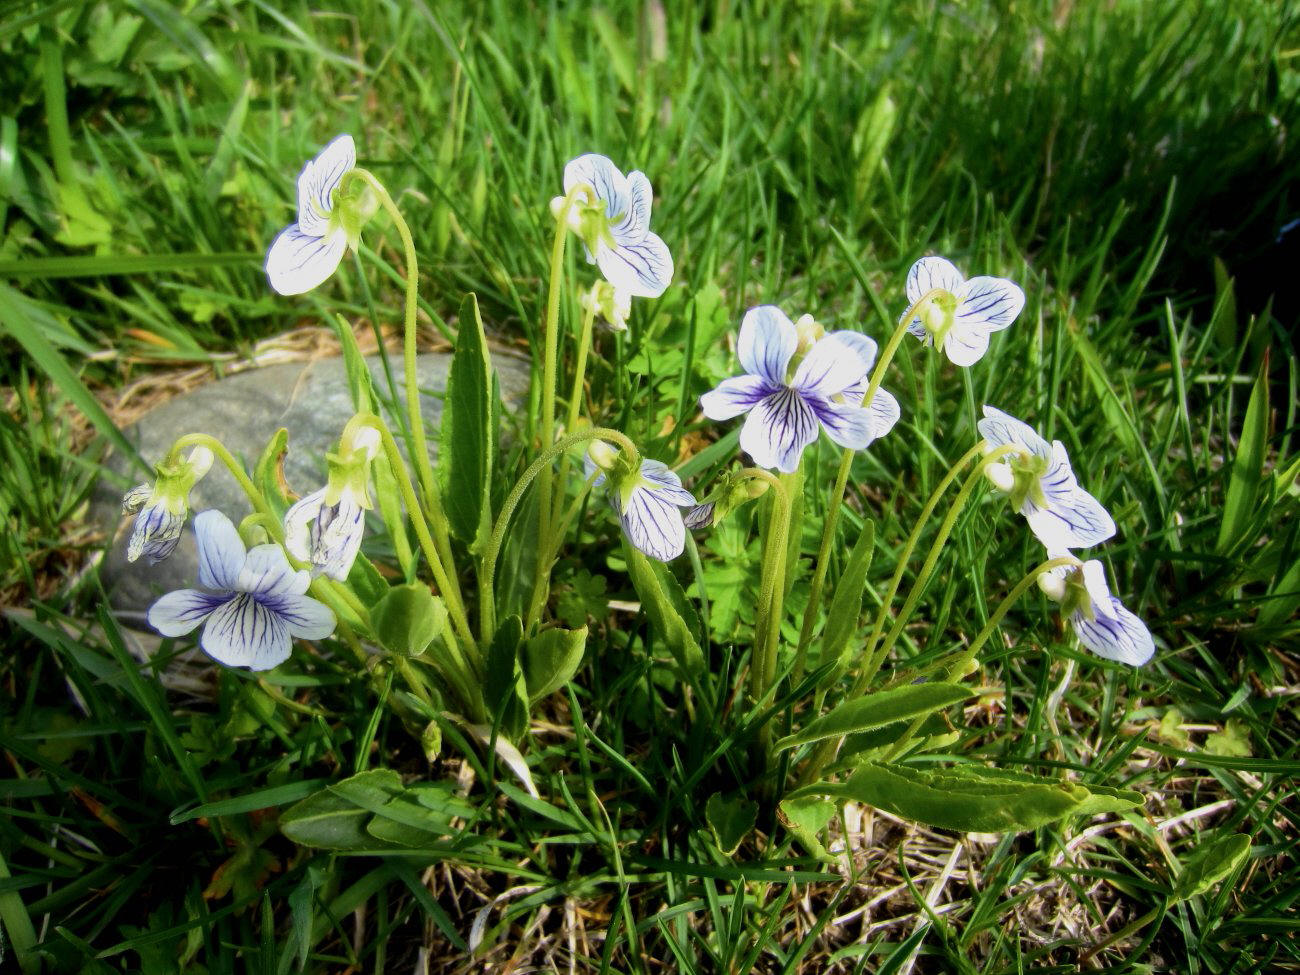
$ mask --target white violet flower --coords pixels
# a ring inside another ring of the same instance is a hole
[[[247,550],[234,525],[220,510],[205,510],[195,518],[195,531],[198,548],[198,589],[181,589],[164,595],[148,609],[148,622],[165,637],[183,636],[205,623],[199,642],[202,649],[220,663],[261,671],[273,668],[290,656],[292,636],[315,640],[329,636],[337,625],[333,612],[322,603],[304,594],[311,580],[308,572],[292,570],[279,544],[263,544]]]
[[[606,156],[586,154],[569,161],[564,170],[564,191],[567,196],[578,187],[586,187],[569,210],[568,225],[584,242],[588,262],[596,264],[609,283],[631,296],[655,298],[662,294],[670,284],[674,271],[673,259],[664,241],[649,230],[652,195],[651,184],[643,172],[635,171],[625,176]],[[551,203],[552,211],[558,216],[565,198],[557,197]]]
[[[349,244],[355,247],[359,239],[360,228],[373,209],[370,205],[345,204],[340,198],[340,186],[346,174],[357,166],[355,145],[351,135],[341,135],[333,140],[313,159],[304,166],[297,180],[298,206],[297,221],[278,234],[267,255],[265,267],[271,287],[281,295],[298,295],[315,288],[332,275],[340,263]]]
[[[144,483],[127,492],[123,499],[123,513],[136,515],[127,550],[127,562],[134,562],[144,554],[152,565],[169,557],[177,546],[190,511],[189,494],[193,487],[209,470],[214,459],[211,450],[203,446],[196,446],[187,457],[173,466],[161,465],[157,468],[158,477],[153,485]]]
[[[704,415],[719,422],[748,412],[740,437],[740,445],[757,466],[789,473],[796,471],[803,451],[823,428],[834,442],[849,449],[862,449],[890,430],[899,417],[899,404],[891,394],[880,388],[866,407],[860,404],[877,351],[876,342],[864,334],[850,331],[823,332],[809,316],[802,316],[798,328],[777,306],[765,305],[749,309],[742,320],[737,349],[738,358],[747,374],[727,379],[700,399]]]
[[[1035,535],[1049,551],[1067,550],[1099,544],[1115,535],[1116,526],[1108,512],[1093,496],[1078,485],[1064,445],[1058,440],[1050,445],[1027,424],[986,404],[977,427],[992,449],[1003,446],[1017,446],[1019,452],[1008,455],[1004,461],[990,465],[984,472],[998,489],[1009,496],[1012,504],[1026,519]]]
[[[1111,595],[1101,561],[1090,560],[1050,570],[1038,577],[1039,587],[1051,598],[1061,604],[1061,611],[1069,620],[1082,644],[1098,656],[1132,666],[1144,665],[1154,654],[1154,641],[1146,625],[1139,618],[1124,607],[1119,599]],[[1054,553],[1051,557],[1058,557],[1067,553]]]
[[[984,276],[966,280],[953,264],[941,257],[932,256],[919,259],[909,271],[905,289],[910,306],[914,305],[926,295],[936,289],[940,292],[918,309],[908,324],[908,331],[924,343],[942,347],[949,360],[959,366],[970,366],[983,357],[988,347],[990,334],[1009,327],[1023,308],[1025,301],[1023,291],[1010,280]]]
[[[608,483],[607,494],[610,505],[619,518],[627,539],[642,553],[666,563],[682,554],[685,545],[686,529],[681,508],[694,509],[697,500],[684,488],[678,475],[660,461],[642,459],[638,472],[632,472],[617,451],[597,441],[584,457],[584,468],[589,479],[600,466],[602,472],[594,479],[593,488]]]
[[[368,489],[370,465],[379,449],[381,437],[373,427],[349,425],[342,436],[339,453],[327,455],[330,471],[327,486],[307,495],[294,504],[285,515],[285,547],[294,558],[311,564],[312,575],[324,574],[339,581],[345,581],[359,552],[364,530],[365,511],[372,507]]]

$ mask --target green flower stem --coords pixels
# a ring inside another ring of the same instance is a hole
[[[595,313],[594,308],[585,308],[582,320],[581,335],[577,349],[574,375],[565,428],[566,433],[576,432],[584,387],[585,372],[592,336]],[[559,472],[556,481],[559,486],[550,523],[553,527],[557,525],[563,512],[565,493],[563,489],[568,472],[570,457],[566,454],[561,458]],[[563,532],[556,532],[557,536],[561,536]],[[556,538],[556,549],[560,539]]]
[[[453,566],[448,526],[434,478],[420,405],[417,371],[417,347],[418,261],[411,232],[400,211],[382,183],[368,170],[358,168],[350,171],[348,176],[363,180],[376,195],[380,205],[393,221],[403,245],[405,256],[404,376],[408,423],[411,436],[410,451],[422,497],[427,511],[441,560],[447,566]],[[453,589],[444,589],[444,596],[448,597],[454,592],[456,603],[462,603],[458,580],[453,570],[448,580]],[[400,455],[389,462],[396,466],[400,461]]]
[[[283,528],[264,497],[254,484],[238,461],[220,441],[210,435],[198,433],[184,435],[176,440],[167,455],[165,465],[178,463],[179,455],[186,447],[202,446],[210,450],[228,469],[248,498],[254,509],[260,515],[265,516],[273,538],[281,544],[284,539]]]
[[[779,478],[760,468],[745,468],[740,476],[768,483],[773,493],[774,508],[768,520],[763,549],[763,558],[750,677],[750,696],[756,707],[772,689],[777,667],[777,651],[783,605],[786,556],[788,550],[787,537],[791,512],[791,497],[784,477]],[[771,739],[770,721],[760,726],[755,758],[764,770],[769,766]]]
[[[827,508],[821,540],[799,638],[795,678],[802,677],[803,661],[818,615],[824,585],[829,565],[829,558],[836,532],[839,513],[845,493],[855,451],[844,447],[837,476]],[[940,289],[932,289],[915,302],[903,315],[876,362],[869,384],[860,404],[870,404],[882,384],[885,373],[905,335],[909,324],[923,306],[944,292]]]
[[[483,555],[480,577],[480,632],[484,645],[490,640],[496,630],[494,580],[495,568],[510,520],[528,487],[555,458],[576,445],[599,439],[613,442],[626,453],[635,469],[640,469],[640,454],[633,442],[618,430],[597,427],[563,438],[542,452],[525,471],[506,498],[498,515],[491,537]],[[538,487],[548,483],[549,477],[542,477]],[[539,546],[543,555],[546,549]]]
[[[565,249],[568,233],[568,216],[579,194],[585,192],[585,187],[580,184],[572,188],[566,195],[556,218],[556,228],[551,255],[546,314],[544,327],[543,373],[540,412],[540,450],[550,451],[554,437],[554,422],[558,359],[559,308]],[[536,601],[549,572],[549,564],[544,557],[549,550],[553,515],[552,504],[552,477],[543,477],[538,486],[538,544],[540,556],[535,573],[532,599]]]
[[[370,618],[368,609],[348,586],[336,580],[326,577],[322,577],[316,581],[322,583],[337,599],[348,607],[369,630],[370,627]]]
[[[453,624],[460,639],[465,640],[470,647],[475,645],[458,587],[453,588],[447,570],[431,535],[397,445],[386,425],[377,417],[369,417],[366,424],[379,433],[387,457],[406,505],[419,543],[445,601]]]
[[[1078,559],[1071,555],[1052,558],[1041,563],[1024,576],[999,604],[985,625],[966,649],[955,654],[948,668],[947,679],[951,682],[962,678],[982,647],[992,635],[1006,614],[1025,592],[1036,583],[1041,575],[1058,567],[1078,564]],[[905,733],[891,748],[885,759],[890,762],[905,749],[926,718],[922,717],[914,720]]]
[[[915,608],[932,574],[942,549],[949,537],[957,519],[975,488],[981,482],[985,470],[1004,456],[1019,450],[1014,444],[995,448],[985,455],[968,476],[940,526],[926,558],[892,627],[856,681],[850,697],[855,697],[863,693],[892,649]],[[888,604],[883,604],[878,617],[878,625],[883,626],[884,614],[888,613]]]

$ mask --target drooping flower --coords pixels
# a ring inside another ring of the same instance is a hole
[[[609,283],[632,296],[655,298],[662,294],[671,281],[674,271],[673,259],[664,241],[649,230],[652,196],[651,184],[643,172],[635,171],[626,176],[606,157],[598,154],[585,154],[570,161],[564,169],[564,189],[566,196],[579,187],[586,187],[569,210],[568,225],[584,242],[588,262],[596,264]],[[558,215],[564,200],[557,196],[551,203],[552,211]]]
[[[185,522],[189,514],[189,495],[194,485],[209,471],[214,458],[210,449],[196,445],[187,458],[172,465],[163,464],[156,468],[158,477],[152,485],[144,483],[127,492],[123,499],[123,513],[136,515],[127,550],[127,562],[135,562],[143,553],[152,565],[170,556],[179,542]]]
[[[598,280],[588,290],[581,293],[580,302],[584,308],[602,319],[611,331],[626,331],[628,327],[627,322],[631,309],[631,294],[625,289],[603,280]]]
[[[584,459],[585,475],[590,478],[599,468],[601,472],[592,483],[595,488],[606,484],[609,503],[620,520],[624,533],[633,546],[648,556],[664,562],[671,561],[684,551],[686,531],[681,508],[695,508],[697,500],[682,485],[680,478],[662,462],[642,459],[638,470],[632,471],[617,451],[602,442],[596,442]]]
[[[1026,519],[1035,535],[1049,551],[1067,550],[1099,544],[1115,535],[1116,526],[1108,512],[1093,496],[1078,485],[1064,445],[1058,440],[1050,445],[1025,423],[986,404],[983,409],[984,417],[976,426],[991,448],[1014,445],[1020,451],[986,468],[986,474],[998,489],[1009,496],[1012,504]]]
[[[907,329],[924,343],[942,347],[949,360],[959,366],[969,366],[978,361],[987,351],[990,335],[1011,325],[1024,306],[1025,298],[1022,290],[1010,280],[985,276],[965,280],[956,267],[944,258],[932,256],[919,259],[909,271],[906,288],[909,305],[914,305],[932,291],[939,291],[916,311]]]
[[[148,609],[148,622],[165,637],[185,636],[203,622],[204,628],[199,641],[201,648],[220,663],[262,671],[275,667],[289,657],[292,636],[315,640],[330,636],[337,622],[330,608],[305,594],[311,580],[307,570],[293,571],[279,545],[265,544],[246,549],[234,525],[222,512],[208,509],[194,518],[199,559],[198,589],[181,589],[164,595]]]
[[[374,427],[350,423],[341,439],[339,452],[327,456],[330,472],[327,486],[305,496],[292,506],[285,515],[285,546],[294,558],[311,564],[312,575],[324,574],[339,581],[345,581],[359,552],[364,530],[365,511],[372,507],[368,489],[370,465],[379,448],[380,438]]]
[[[801,318],[799,330],[777,306],[765,305],[747,310],[741,326],[736,353],[747,374],[725,380],[701,398],[701,408],[711,420],[725,420],[748,412],[740,437],[740,446],[758,466],[790,473],[797,469],[802,453],[823,428],[834,442],[849,449],[862,449],[889,430],[898,417],[898,403],[890,393],[879,389],[867,407],[860,405],[877,349],[875,341],[859,332],[839,331],[821,334],[808,316]]]
[[[703,500],[684,514],[684,522],[687,528],[693,530],[703,529],[719,524],[733,512],[745,504],[762,496],[770,488],[767,481],[731,472],[723,472]]]
[[[345,175],[356,166],[355,143],[350,135],[341,135],[333,140],[313,159],[306,163],[297,180],[298,206],[297,221],[278,234],[267,255],[265,269],[272,288],[282,295],[296,295],[311,290],[326,280],[338,267],[348,246],[357,246],[362,225],[374,211],[375,203],[367,194],[351,201],[340,199],[341,185]]]
[[[1133,666],[1145,664],[1154,654],[1154,642],[1148,628],[1139,618],[1124,607],[1119,599],[1111,595],[1101,561],[1090,560],[1050,570],[1037,578],[1041,589],[1051,598],[1061,604],[1061,613],[1069,619],[1082,645],[1101,657]],[[1051,555],[1056,558],[1067,553],[1059,552]]]

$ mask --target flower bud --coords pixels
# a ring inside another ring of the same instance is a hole
[[[587,449],[587,455],[595,466],[608,473],[614,470],[618,463],[619,457],[619,451],[607,443],[601,440],[592,440]]]

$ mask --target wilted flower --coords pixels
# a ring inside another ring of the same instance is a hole
[[[279,233],[267,254],[265,269],[272,287],[283,296],[301,294],[321,284],[336,270],[348,246],[357,247],[361,227],[373,212],[375,204],[367,195],[354,200],[340,200],[340,186],[346,174],[356,167],[355,143],[349,134],[336,138],[303,168],[298,178],[298,221]]]
[[[290,656],[291,638],[321,639],[333,633],[336,623],[334,613],[322,603],[304,594],[311,581],[306,570],[293,571],[279,545],[263,544],[247,550],[230,520],[218,510],[207,510],[195,517],[200,589],[181,589],[161,597],[148,610],[148,622],[165,637],[186,635],[206,620],[199,642],[202,649],[220,663],[263,671],[276,666]]]
[[[797,469],[804,448],[815,440],[822,427],[834,442],[846,448],[861,449],[886,432],[898,418],[898,405],[891,394],[879,389],[868,409],[860,405],[878,348],[869,336],[847,330],[822,334],[808,316],[801,319],[799,330],[777,306],[765,305],[747,310],[741,324],[737,352],[746,375],[727,379],[700,399],[704,414],[714,420],[725,420],[748,412],[740,437],[740,446],[758,466],[790,473]],[[798,352],[803,354],[791,374]]]
[[[1035,535],[1050,550],[1066,550],[1099,544],[1115,534],[1116,526],[1108,512],[1093,496],[1078,485],[1064,446],[1058,439],[1050,445],[1025,423],[986,404],[978,428],[991,447],[1012,446],[1020,448],[1019,452],[1009,455],[1004,462],[991,464],[985,472],[997,488],[1010,496],[1012,505],[1025,517]]]
[[[941,346],[950,361],[959,366],[969,366],[982,358],[988,347],[990,334],[1008,328],[1024,307],[1024,294],[1016,284],[1005,279],[983,276],[965,280],[959,271],[946,259],[932,256],[919,259],[909,271],[906,288],[909,304],[914,305],[928,293],[938,289],[939,293],[917,310],[908,325],[908,331],[926,343]]]
[[[696,500],[682,485],[680,478],[662,462],[643,459],[637,472],[630,470],[619,454],[607,445],[597,442],[595,451],[589,450],[584,462],[587,478],[600,467],[602,471],[592,484],[597,488],[608,481],[607,495],[611,506],[620,519],[624,532],[633,546],[650,557],[666,562],[680,555],[684,549],[686,532],[681,508],[694,508]]]
[[[687,528],[696,530],[710,527],[719,523],[740,506],[763,495],[770,485],[764,480],[746,476],[742,473],[724,472],[704,499],[684,514],[684,522]]]
[[[364,530],[365,511],[371,507],[367,484],[371,462],[379,448],[380,438],[375,428],[350,424],[342,436],[339,453],[327,455],[330,471],[327,486],[304,497],[292,506],[285,515],[285,547],[298,560],[311,563],[313,575],[323,574],[340,581],[345,581],[358,554]]]
[[[587,189],[569,209],[568,225],[584,242],[588,262],[597,264],[608,282],[631,296],[657,298],[668,287],[674,272],[673,260],[665,242],[649,230],[652,195],[651,183],[643,173],[635,171],[626,176],[606,157],[596,154],[586,154],[569,161],[564,170],[564,188],[566,196],[579,186]],[[558,215],[563,204],[563,197],[552,200],[552,210]]]
[[[153,485],[141,484],[129,491],[123,498],[123,513],[137,515],[127,549],[127,562],[135,562],[143,553],[152,565],[170,556],[179,542],[185,522],[189,514],[189,494],[193,487],[209,470],[214,458],[208,447],[196,446],[187,458],[173,465],[160,465],[157,469],[158,476]]]
[[[1090,650],[1101,657],[1134,666],[1145,664],[1154,654],[1154,642],[1146,625],[1123,606],[1120,600],[1110,594],[1102,564],[1096,559],[1050,570],[1038,577],[1038,584],[1048,596],[1061,604],[1061,611],[1070,621],[1081,643]],[[1051,557],[1058,557],[1067,553],[1054,553]]]

